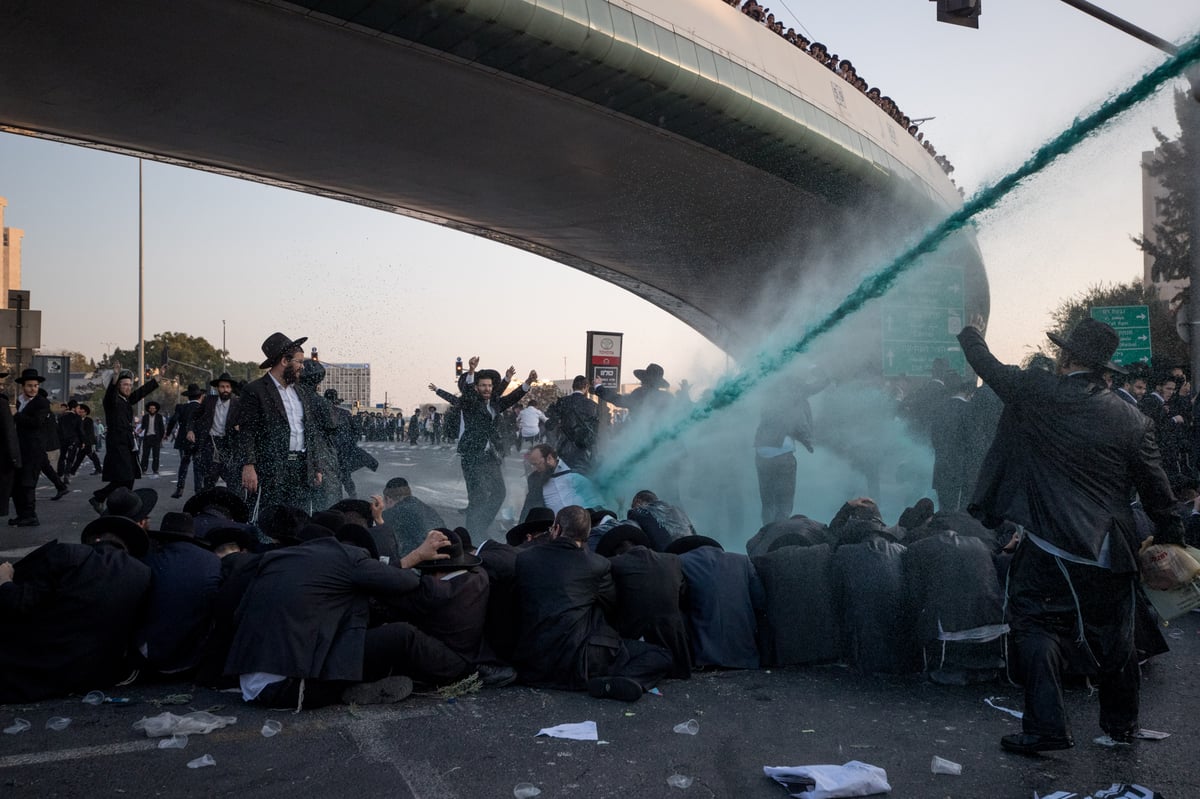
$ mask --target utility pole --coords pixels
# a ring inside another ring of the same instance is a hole
[[[137,378],[141,383],[145,383],[145,349],[144,326],[144,246],[143,223],[143,160],[139,157],[138,164],[139,211],[138,220],[138,230],[139,234],[138,249],[138,367]],[[144,411],[144,402],[139,400],[137,413],[141,415]]]

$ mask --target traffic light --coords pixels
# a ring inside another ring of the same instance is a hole
[[[463,372],[463,362],[461,357],[456,357],[455,372],[456,377],[462,376]]]
[[[978,29],[982,0],[936,0],[937,6],[937,20],[941,22],[970,27]]]

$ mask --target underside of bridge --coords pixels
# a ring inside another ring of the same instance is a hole
[[[420,218],[517,246],[617,283],[672,313],[720,345],[736,351],[773,302],[781,306],[834,278],[839,264],[855,262],[857,243],[914,236],[947,209],[945,199],[832,140],[834,134],[790,136],[774,111],[729,112],[731,93],[683,94],[636,67],[580,49],[478,12],[479,3],[417,0],[287,3],[234,0],[14,3],[0,5],[0,129],[97,146],[295,188]],[[986,312],[987,292],[982,263],[972,242],[960,242],[958,254],[967,270],[967,309]]]

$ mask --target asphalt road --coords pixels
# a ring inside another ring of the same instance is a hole
[[[1019,730],[1019,721],[983,701],[1020,710],[1021,691],[1004,683],[956,688],[935,685],[918,676],[862,676],[837,666],[700,674],[688,681],[669,681],[634,705],[590,699],[584,695],[512,687],[462,696],[453,701],[431,694],[386,707],[334,707],[294,714],[245,706],[236,694],[214,692],[185,683],[137,685],[108,692],[131,700],[128,705],[87,706],[76,697],[0,709],[0,730],[22,717],[33,725],[24,733],[0,736],[0,797],[151,796],[327,797],[439,799],[512,796],[517,783],[532,783],[547,797],[785,797],[785,790],[763,776],[762,767],[863,761],[886,769],[894,797],[1028,798],[1061,789],[1087,793],[1116,782],[1137,781],[1172,799],[1200,796],[1200,767],[1195,758],[1200,698],[1200,615],[1192,614],[1167,630],[1171,650],[1144,669],[1142,723],[1171,737],[1121,750],[1097,747],[1097,700],[1081,688],[1068,693],[1077,747],[1033,758],[1003,753],[997,744],[1001,735]],[[450,510],[466,503],[451,452],[394,448],[374,446],[382,468],[360,482],[360,491],[377,491],[388,477],[421,475],[417,493]],[[93,515],[82,492],[94,489],[99,478],[82,476],[72,486],[77,492],[55,504],[39,493],[40,528],[0,530],[0,557],[11,558],[53,536],[71,540]],[[192,737],[184,750],[163,750],[131,726],[136,720],[168,711],[208,710],[238,717],[235,725]],[[601,743],[534,737],[541,728],[588,720],[596,722]],[[935,754],[963,765],[962,776],[932,775],[929,762]],[[170,475],[156,481],[164,496],[153,518],[183,503],[168,498]],[[674,734],[672,726],[692,718],[700,723],[696,736]],[[259,731],[267,718],[282,722],[282,733],[267,739]],[[72,718],[69,727],[57,733],[44,726],[54,715]],[[186,762],[209,753],[217,765],[193,770]],[[673,773],[694,779],[685,791],[666,783]],[[191,695],[184,705],[159,705],[177,693]],[[519,464],[512,463],[510,479],[520,480]]]

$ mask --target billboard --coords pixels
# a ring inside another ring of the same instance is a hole
[[[586,375],[591,386],[598,380],[608,389],[619,392],[621,371],[621,353],[624,334],[612,332],[587,331]]]

